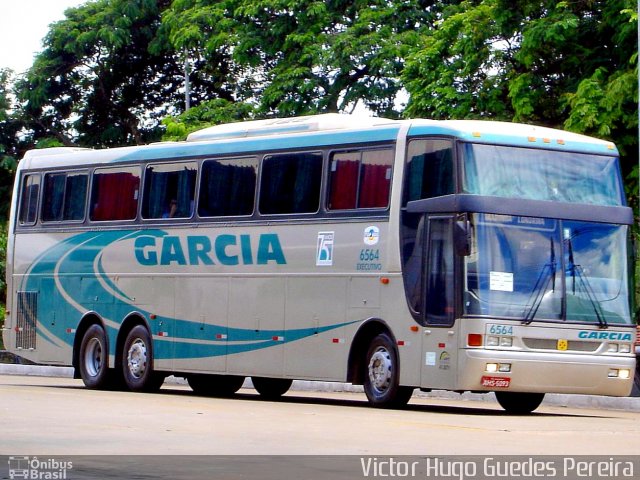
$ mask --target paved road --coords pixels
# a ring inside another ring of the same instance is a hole
[[[364,395],[355,393],[290,392],[279,402],[262,401],[252,389],[242,389],[234,399],[220,399],[197,396],[183,385],[165,385],[158,395],[85,390],[80,381],[66,378],[0,376],[0,455],[160,455],[208,454],[223,455],[338,455],[501,455],[514,454],[537,455],[626,455],[639,453],[640,437],[640,412],[582,409],[544,405],[531,416],[508,416],[494,403],[447,399],[413,398],[406,410],[380,410],[367,407]]]

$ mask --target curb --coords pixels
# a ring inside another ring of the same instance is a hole
[[[611,397],[587,395],[547,394],[542,405],[590,409],[617,410],[636,412],[640,412],[640,397]],[[67,367],[12,364],[0,364],[0,375],[42,376],[46,377],[73,378],[73,367]],[[363,387],[346,383],[314,381],[303,381],[295,380],[291,388],[292,391],[336,392],[363,393]],[[454,400],[496,402],[494,393],[484,394],[466,392],[462,394],[446,391],[433,391],[428,393],[417,391],[414,395],[420,398],[449,399]],[[188,384],[183,378],[170,376],[166,379],[167,384],[180,385]],[[253,388],[251,380],[247,379],[244,384],[243,388]]]

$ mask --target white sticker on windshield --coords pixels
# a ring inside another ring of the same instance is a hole
[[[499,291],[509,292],[513,292],[513,273],[507,272],[502,272],[490,271],[490,290]]]

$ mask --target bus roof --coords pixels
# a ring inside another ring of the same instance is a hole
[[[223,155],[235,156],[263,151],[289,149],[305,149],[335,145],[394,141],[403,126],[407,128],[409,136],[434,135],[453,137],[472,142],[552,149],[609,155],[618,155],[613,143],[561,130],[515,123],[474,120],[392,120],[357,115],[335,114],[324,114],[311,116],[241,122],[214,126],[190,134],[186,142],[164,142],[147,145],[96,150],[83,148],[63,147],[28,151],[19,165],[19,169],[50,168],[60,166],[64,167],[98,164],[111,164],[149,160],[164,160]]]

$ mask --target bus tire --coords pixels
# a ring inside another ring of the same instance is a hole
[[[152,340],[147,328],[141,325],[137,325],[131,330],[127,336],[124,344],[122,362],[124,381],[129,390],[137,392],[154,392],[160,389],[164,380],[164,376],[154,371],[153,364],[153,355]]]
[[[399,386],[399,363],[397,350],[393,341],[387,333],[379,333],[372,341],[367,352],[364,364],[364,390],[370,404],[375,407],[388,408],[399,408],[405,406],[413,394],[413,387]]]
[[[110,378],[108,364],[108,351],[106,335],[104,330],[99,324],[93,324],[86,331],[82,339],[80,347],[78,364],[81,378],[86,387],[93,389],[107,388]]]
[[[255,389],[260,395],[262,397],[269,400],[274,400],[278,399],[288,391],[292,384],[292,379],[257,377],[252,377],[251,379]]]
[[[495,392],[496,398],[501,407],[509,414],[529,414],[539,407],[543,400],[545,395],[544,393],[528,393],[518,392],[498,391]]]
[[[187,381],[189,385],[196,394],[208,396],[223,397],[228,397],[234,395],[243,385],[245,378],[241,376],[225,375],[192,374],[187,377]]]

